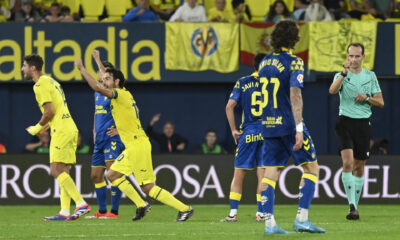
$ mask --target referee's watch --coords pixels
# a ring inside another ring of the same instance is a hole
[[[348,76],[347,75],[347,73],[344,73],[342,70],[340,74],[340,75],[344,77]]]
[[[370,94],[366,94],[367,98],[366,97],[365,102],[369,102],[368,101],[370,98],[371,97]]]

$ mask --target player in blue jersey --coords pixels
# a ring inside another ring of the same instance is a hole
[[[265,171],[261,187],[261,199],[266,222],[265,233],[270,234],[283,234],[288,233],[277,225],[274,218],[274,210],[275,188],[281,169],[285,167],[289,157],[293,154],[296,165],[302,165],[304,171],[300,185],[300,196],[298,212],[293,226],[295,231],[304,232],[324,233],[326,231],[314,225],[308,220],[308,210],[314,195],[315,187],[318,177],[319,169],[315,155],[315,150],[308,132],[304,127],[302,115],[303,102],[301,92],[303,85],[303,61],[298,57],[292,55],[290,51],[299,39],[299,31],[296,23],[290,20],[284,20],[277,24],[271,36],[271,44],[274,48],[274,52],[266,56],[260,64],[259,69],[260,91],[253,94],[251,108],[253,115],[262,118],[264,144],[266,148],[264,157]]]
[[[253,169],[256,164],[257,167],[257,175],[259,182],[257,190],[257,196],[258,210],[256,216],[256,221],[261,221],[263,217],[261,206],[261,201],[260,188],[263,175],[262,150],[263,138],[261,135],[263,128],[260,116],[255,116],[252,114],[251,105],[252,97],[255,91],[258,91],[260,82],[259,82],[257,70],[252,75],[241,78],[236,82],[226,107],[226,113],[235,143],[238,144],[236,151],[234,167],[235,165],[234,176],[232,180],[230,193],[229,197],[230,201],[230,211],[228,216],[221,220],[227,222],[236,222],[239,203],[241,199],[243,181],[247,171]],[[239,130],[237,129],[234,114],[234,108],[239,104],[243,110],[242,117],[242,123]],[[254,57],[254,68],[258,69],[260,62],[265,56],[265,54],[259,54]]]
[[[95,109],[93,135],[95,145],[92,160],[91,177],[94,183],[99,209],[94,215],[86,217],[89,218],[114,219],[119,218],[119,213],[118,213],[121,196],[121,192],[118,187],[112,186],[111,189],[111,211],[107,213],[107,199],[108,191],[106,182],[104,176],[105,170],[110,168],[114,161],[122,152],[125,148],[121,140],[115,127],[115,123],[111,111],[110,106],[111,100],[99,93],[95,92]],[[110,62],[101,62],[98,50],[93,50],[93,57],[96,62],[99,69],[98,74],[101,81],[106,69],[115,68]]]

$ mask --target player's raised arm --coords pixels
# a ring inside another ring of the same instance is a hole
[[[95,61],[99,69],[101,77],[102,75],[103,77],[103,75],[106,71],[106,70],[100,58],[100,54],[98,50],[93,50],[92,54],[93,58]]]
[[[112,90],[105,88],[99,83],[95,80],[95,78],[90,75],[84,67],[81,59],[77,59],[76,61],[75,59],[75,65],[80,71],[89,85],[94,91],[98,92],[103,95],[109,98],[112,98],[113,94]]]

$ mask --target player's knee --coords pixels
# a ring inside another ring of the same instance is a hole
[[[97,173],[93,173],[92,171],[91,176],[91,178],[94,183],[100,183],[104,181],[104,177],[101,175]]]
[[[142,191],[146,194],[148,195],[150,191],[155,185],[153,183],[142,185],[140,186]]]
[[[112,182],[116,179],[117,179],[117,177],[114,173],[113,175],[113,171],[108,171],[106,175],[107,179]]]

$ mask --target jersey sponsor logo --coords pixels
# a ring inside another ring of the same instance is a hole
[[[261,133],[257,134],[252,134],[244,136],[246,137],[246,143],[254,142],[259,141],[261,141],[265,139],[263,138]]]
[[[266,120],[262,121],[262,124],[265,125],[267,126],[265,127],[275,127],[275,125],[280,125],[284,124],[282,122],[282,118],[283,120],[282,116],[277,116],[279,117],[267,117]]]
[[[192,49],[196,56],[200,57],[209,56],[213,55],[216,51],[218,48],[218,37],[213,27],[203,27],[196,29],[192,35],[191,40],[191,45]]]

